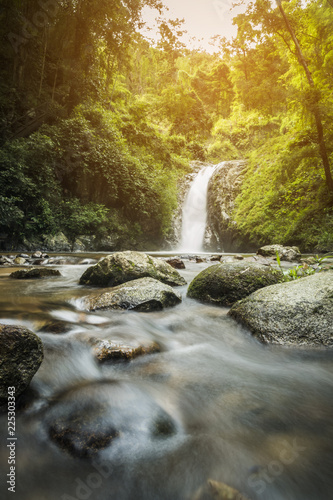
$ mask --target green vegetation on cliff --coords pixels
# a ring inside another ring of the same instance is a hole
[[[236,201],[235,217],[240,231],[243,237],[248,236],[249,241],[258,245],[270,243],[279,243],[287,245],[297,245],[301,247],[303,252],[315,250],[321,252],[328,251],[333,248],[333,209],[329,206],[327,188],[324,180],[316,142],[309,137],[296,137],[288,134],[270,140],[264,145],[251,153],[247,173],[242,185],[241,192]]]
[[[73,242],[78,235],[95,234],[100,240],[111,234],[120,236],[115,247],[147,245],[148,240],[158,246],[168,235],[177,199],[177,181],[189,171],[189,161],[195,159],[214,162],[248,158],[248,169],[236,203],[235,218],[238,224],[239,239],[256,245],[275,242],[301,245],[302,250],[329,250],[333,243],[332,196],[318,141],[318,115],[323,127],[323,143],[331,165],[333,150],[333,72],[333,8],[324,0],[315,0],[283,2],[286,14],[297,38],[313,81],[311,86],[294,48],[292,37],[279,11],[267,0],[257,0],[249,4],[246,12],[234,18],[239,34],[230,42],[217,36],[215,40],[216,53],[190,50],[182,43],[182,21],[168,19],[160,1],[152,0],[115,2],[76,0],[56,0],[27,2],[0,0],[0,33],[4,41],[0,49],[0,142],[0,235],[9,247],[30,238],[62,232]],[[158,42],[147,40],[140,32],[142,8],[153,7],[160,17]]]

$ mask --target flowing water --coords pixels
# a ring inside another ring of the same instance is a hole
[[[228,309],[201,304],[186,297],[186,286],[181,288],[183,303],[171,309],[156,313],[107,312],[89,313],[83,309],[83,298],[98,291],[76,284],[87,265],[58,265],[63,277],[30,282],[8,279],[12,269],[0,269],[0,323],[23,325],[38,333],[44,344],[45,358],[31,385],[31,393],[17,415],[17,482],[15,495],[7,491],[5,475],[8,471],[6,441],[7,433],[6,415],[0,416],[1,499],[36,500],[195,500],[200,487],[209,479],[224,482],[239,490],[250,500],[333,500],[333,374],[332,351],[301,350],[262,345],[227,315]],[[60,422],[70,421],[74,413],[77,422],[83,419],[89,432],[120,430],[115,438],[93,458],[74,458],[60,448],[51,437],[51,429]],[[87,341],[88,337],[124,341],[157,342],[161,347],[160,353],[140,357],[128,363],[98,364]],[[40,333],[41,327],[51,321],[63,321],[67,326],[67,334]],[[181,272],[188,282],[201,270],[210,264],[186,262],[187,269]],[[157,422],[162,418],[165,430]],[[202,494],[201,499],[211,498]]]
[[[188,252],[201,252],[203,249],[204,238],[207,219],[207,191],[209,181],[215,170],[216,166],[207,166],[201,169],[194,179],[191,185],[183,206],[181,243],[179,251]]]

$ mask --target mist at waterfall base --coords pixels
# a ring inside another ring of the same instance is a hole
[[[191,184],[183,206],[182,217],[182,226],[181,241],[179,251],[182,252],[199,252],[203,251],[203,246],[207,220],[207,197],[208,183],[216,168],[216,166],[206,166],[200,170]]]
[[[262,345],[226,314],[228,309],[201,304],[186,297],[187,286],[179,288],[184,301],[174,308],[149,314],[121,311],[87,312],[83,307],[85,297],[101,291],[78,286],[78,280],[87,267],[83,265],[57,266],[62,274],[60,278],[32,282],[9,279],[10,269],[0,269],[0,323],[23,325],[38,333],[44,344],[44,361],[31,383],[32,400],[17,413],[16,430],[17,483],[15,495],[8,492],[6,484],[8,470],[7,415],[0,416],[1,499],[38,500],[198,500],[197,492],[208,479],[224,482],[239,490],[250,500],[329,500],[333,498],[333,376],[332,351],[309,351]],[[54,441],[50,428],[75,418],[93,434],[118,429],[119,434],[93,457],[74,458]],[[161,353],[140,357],[129,363],[98,364],[89,343],[89,338],[110,339],[120,342],[158,342]],[[56,320],[66,322],[70,330],[63,334],[41,333],[40,326]],[[186,269],[180,272],[188,282],[209,264],[186,261]],[[165,427],[155,423],[161,417],[170,424]]]

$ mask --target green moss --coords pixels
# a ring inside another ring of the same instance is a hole
[[[221,264],[214,265],[201,272],[191,283],[188,289],[188,296],[203,302],[213,303],[217,305],[228,306],[261,288],[284,281],[283,280],[283,273],[265,266],[249,263],[239,263]]]

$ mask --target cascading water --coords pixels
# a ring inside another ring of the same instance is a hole
[[[209,181],[215,170],[216,166],[207,166],[200,170],[191,185],[183,207],[181,243],[180,248],[181,251],[199,252],[203,250],[203,245],[207,219],[207,191]]]

